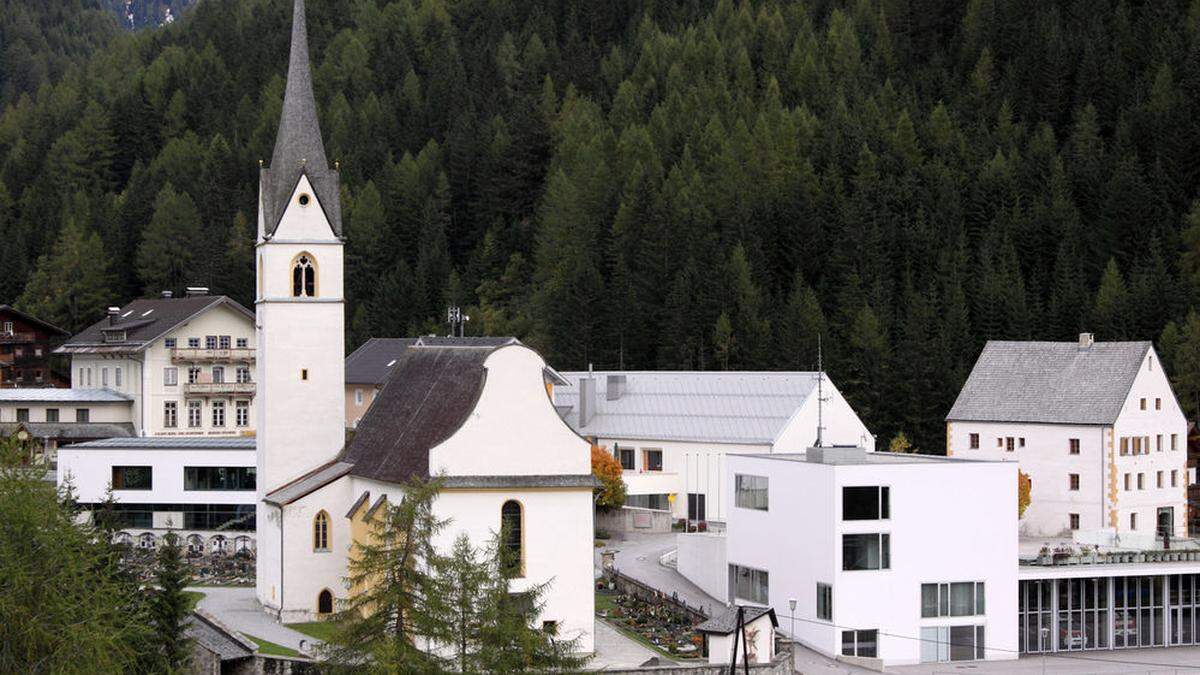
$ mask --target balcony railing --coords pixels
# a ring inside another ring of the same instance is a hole
[[[28,332],[0,332],[0,344],[18,344],[31,343],[37,341],[37,334]]]
[[[237,348],[217,349],[195,348],[177,348],[172,349],[171,359],[175,362],[219,362],[254,361],[256,357],[256,350],[252,348]]]
[[[193,382],[184,384],[184,393],[188,395],[201,395],[205,396],[220,395],[254,395],[257,385],[253,382]]]

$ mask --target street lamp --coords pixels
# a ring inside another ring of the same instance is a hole
[[[797,600],[794,598],[789,598],[788,601],[791,623],[790,636],[794,645],[795,641],[795,635],[794,631],[795,619],[795,612],[797,604]]]
[[[1042,673],[1045,675],[1046,671],[1046,652],[1048,648],[1047,639],[1050,632],[1049,626],[1040,628],[1042,656]]]

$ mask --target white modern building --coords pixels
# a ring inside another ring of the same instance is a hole
[[[947,454],[955,457],[1016,460],[1031,480],[1031,501],[1019,525],[1024,536],[1070,536],[1074,533],[1114,533],[1127,545],[1147,546],[1156,535],[1185,536],[1188,483],[1186,421],[1151,342],[1094,342],[1090,334],[1082,334],[1078,342],[988,342],[947,417]]]
[[[697,579],[709,592],[732,603],[773,607],[778,614],[780,629],[822,654],[877,666],[924,662],[1015,658],[1017,649],[1016,611],[1018,539],[1013,509],[1016,475],[1015,463],[962,460],[911,454],[876,453],[853,447],[822,447],[799,453],[729,456],[727,461],[729,510],[724,544],[727,577],[723,588],[711,588],[723,556],[709,555],[699,563],[709,570],[707,578]],[[681,544],[680,571],[697,567],[697,561],[685,561]]]
[[[176,298],[165,292],[162,297],[135,300],[123,306],[111,308],[107,318],[79,332],[54,352],[71,356],[72,389],[80,390],[106,389],[128,398],[125,421],[132,424],[137,436],[176,437],[252,436],[254,432],[255,358],[254,315],[229,297],[208,295],[206,289],[192,289],[187,297]]]
[[[201,535],[206,541],[220,533],[218,541],[227,541],[231,547],[240,539],[252,546],[255,524],[256,461],[254,440],[249,438],[156,438],[136,437],[103,439],[65,446],[59,450],[58,484],[71,483],[82,510],[91,511],[105,501],[110,487],[119,524],[123,531],[135,537],[148,533],[175,531],[185,540]]]
[[[262,170],[257,255],[258,362],[261,374],[257,444],[258,545],[256,595],[263,608],[287,621],[326,616],[352,591],[345,584],[349,561],[385,505],[403,500],[405,482],[437,475],[444,485],[434,504],[435,515],[450,520],[434,545],[446,551],[461,532],[483,547],[507,524],[512,538],[505,542],[521,559],[521,576],[512,590],[549,583],[537,623],[567,638],[579,638],[583,651],[593,650],[593,548],[591,446],[562,421],[549,399],[543,358],[525,346],[417,346],[401,354],[349,444],[345,440],[343,249],[337,174],[326,163],[311,85],[303,0],[296,0],[288,75],[279,131],[270,167]]]
[[[727,458],[734,454],[802,451],[817,442],[818,425],[823,427],[822,440],[824,444],[850,444],[874,449],[875,439],[833,383],[825,375],[818,393],[818,372],[712,372],[599,371],[561,373],[570,386],[554,388],[555,403],[573,430],[612,452],[623,466],[628,506],[671,511],[675,517],[696,521],[725,521],[729,510],[724,480]]]

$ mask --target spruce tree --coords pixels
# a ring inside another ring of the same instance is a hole
[[[197,244],[200,237],[200,215],[190,195],[176,191],[168,182],[159,192],[155,200],[154,214],[137,251],[136,261],[139,279],[146,294],[154,294],[163,290],[182,291],[185,286],[195,283],[207,283],[207,279],[199,278],[195,264],[197,260]]]
[[[168,532],[163,538],[157,553],[157,564],[155,570],[155,587],[150,605],[154,632],[154,641],[161,671],[168,673],[179,672],[187,666],[190,660],[191,641],[186,634],[186,626],[190,612],[188,598],[184,590],[191,580],[191,575],[183,556],[179,538],[174,532]]]

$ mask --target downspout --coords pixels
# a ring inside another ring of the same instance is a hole
[[[1106,526],[1108,511],[1105,507],[1110,498],[1110,487],[1108,483],[1108,479],[1115,475],[1115,468],[1114,457],[1110,457],[1106,443],[1106,428],[1102,426],[1100,428],[1101,440],[1100,449],[1103,460],[1101,464],[1102,477],[1101,484],[1102,495],[1101,496],[1101,530]],[[1115,505],[1109,505],[1110,509],[1115,507]]]
[[[146,396],[146,383],[145,352],[143,351],[139,358],[134,359],[139,368],[139,398],[141,406],[139,425],[139,435],[146,436],[145,430],[146,428],[147,410],[148,402]]]
[[[280,563],[279,592],[279,608],[277,618],[282,625],[283,620],[284,596],[284,573],[285,569],[284,560],[284,504],[278,504],[280,523],[280,545],[279,554]]]

